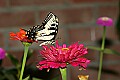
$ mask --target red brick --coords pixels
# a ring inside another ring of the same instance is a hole
[[[10,5],[13,6],[23,6],[34,5],[34,0],[10,0]]]
[[[113,74],[109,72],[110,73],[103,73],[102,76],[103,74],[102,79],[107,80],[105,79],[111,80],[109,79],[114,80],[119,80],[120,78],[120,64],[119,63],[117,64],[105,66],[102,68],[110,71],[113,71],[118,74]]]
[[[23,26],[34,25],[35,21],[34,17],[34,13],[32,12],[14,12],[12,13],[6,12],[2,13],[0,13],[0,23],[1,27],[6,27],[19,26]]]
[[[1,43],[0,41],[0,47],[4,47],[4,43],[5,39],[4,41],[4,36],[2,32],[0,32],[0,39]]]
[[[52,5],[60,4],[64,4],[65,2],[65,0],[35,0],[35,4],[40,5],[45,5],[54,4]]]
[[[78,8],[70,9],[56,10],[51,10],[45,11],[45,10],[40,12],[40,19],[42,19],[43,20],[49,12],[54,12],[52,13],[56,14],[59,19],[60,24],[76,23],[86,23],[94,21],[93,20],[93,12],[92,8],[88,7],[90,8],[87,7],[85,8]]]
[[[120,46],[120,43],[116,43],[118,44],[115,44],[109,47],[109,48],[117,51],[120,52],[120,48],[119,50]]]
[[[59,28],[58,33],[56,37],[56,41],[57,39],[61,45],[62,44],[65,42],[67,42],[67,38],[68,39],[66,34],[68,33],[62,28]]]
[[[22,43],[23,42],[21,42],[17,40],[9,40],[9,42],[8,46],[11,48],[20,48],[24,47]]]
[[[0,7],[6,7],[6,3],[7,5],[6,1],[7,0],[0,0]]]
[[[71,0],[71,2],[76,3],[92,3],[99,2],[110,3],[111,1],[111,3],[115,2],[119,2],[119,0]]]
[[[103,80],[107,80],[105,79],[110,80],[119,80],[120,79],[119,75],[111,74],[101,74],[104,75],[100,78]]]
[[[115,22],[118,16],[119,8],[118,6],[107,6],[105,7],[100,7],[98,10],[99,15],[98,13],[99,18],[100,17],[103,16],[107,16],[112,18],[115,24]]]
[[[120,75],[120,63],[118,62],[117,64],[109,65],[104,68],[106,69],[113,70],[119,73]],[[119,77],[120,77],[120,76],[119,75]]]
[[[98,1],[96,0],[71,0],[71,2],[76,3],[90,3]]]
[[[108,61],[112,60],[110,61],[115,60],[120,60],[120,56],[115,54],[105,54],[104,56],[104,60]]]
[[[119,4],[119,0],[96,0],[99,2],[104,2],[102,3],[108,2],[108,3],[112,2],[113,3],[118,2]]]
[[[54,4],[52,5],[56,4],[54,5],[59,4],[63,4],[64,2],[64,0],[57,0],[59,1],[53,0],[11,0],[10,3],[10,5],[15,6],[25,6],[38,5],[45,5]]]
[[[68,29],[69,38],[70,42],[83,41],[90,41],[91,39],[90,28],[70,28],[72,29]]]
[[[84,55],[87,59],[91,60],[91,62],[96,62],[98,57],[95,56],[98,56],[98,51],[88,49],[88,54]]]
[[[116,33],[115,27],[107,27],[106,30],[106,38],[110,39],[111,40],[118,40],[118,37]],[[96,40],[98,40],[102,38],[103,28],[104,27],[100,26],[95,28],[95,32]]]

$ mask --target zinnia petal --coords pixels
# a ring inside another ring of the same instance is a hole
[[[5,55],[6,51],[4,49],[0,48],[0,60],[5,58]]]
[[[102,26],[112,26],[113,24],[113,20],[111,18],[107,17],[100,17],[99,19],[98,17],[97,24],[98,24]]]

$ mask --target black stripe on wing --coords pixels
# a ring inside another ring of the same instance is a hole
[[[46,24],[53,16],[55,16],[51,11],[47,16],[44,21],[45,21]]]

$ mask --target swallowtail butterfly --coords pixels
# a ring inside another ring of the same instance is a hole
[[[28,39],[38,41],[45,41],[39,45],[41,46],[42,45],[50,44],[53,44],[55,40],[56,36],[58,32],[58,24],[59,24],[57,16],[55,15],[51,12],[50,12],[42,23],[42,25],[41,26],[37,25],[38,26],[33,26],[33,27],[26,31],[26,37],[27,35]]]

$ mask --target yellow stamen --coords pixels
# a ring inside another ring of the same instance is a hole
[[[104,21],[108,21],[110,19],[107,17],[103,17],[102,20]]]
[[[24,37],[27,35],[22,35]]]
[[[69,50],[69,48],[61,48],[61,50]],[[58,50],[60,49],[55,49]]]
[[[62,48],[62,50],[69,50],[69,48]]]

